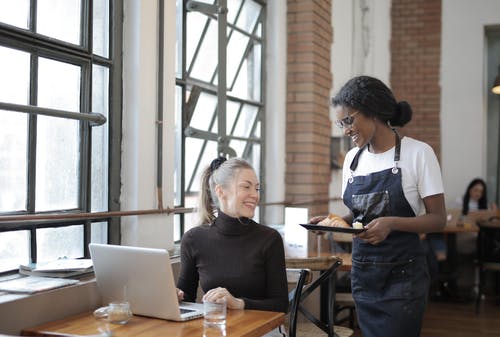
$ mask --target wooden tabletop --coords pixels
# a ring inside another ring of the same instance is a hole
[[[67,337],[71,337],[85,335],[93,335],[110,331],[113,337],[152,337],[167,336],[172,337],[203,336],[203,318],[196,319],[184,322],[176,322],[139,316],[134,315],[130,321],[124,325],[111,324],[102,319],[97,319],[90,313],[85,313],[49,323],[34,327],[25,329],[21,332],[24,336]],[[263,335],[284,323],[285,313],[265,311],[249,310],[228,310],[227,314],[226,329],[226,335],[234,337],[259,337]]]
[[[471,222],[467,221],[462,223],[458,223],[450,224],[448,222],[443,230],[443,233],[457,233],[472,232],[476,232],[480,231],[478,226],[475,222]]]
[[[285,258],[287,268],[305,268],[317,271],[321,271],[326,270],[339,260],[343,261],[341,265],[337,270],[348,271],[352,268],[352,255],[349,253],[338,253],[322,252],[318,253],[316,252],[310,251],[306,254],[301,254],[287,255]]]

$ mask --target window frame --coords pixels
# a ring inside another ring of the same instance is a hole
[[[259,178],[261,182],[261,186],[265,186],[264,178],[265,174],[264,160],[265,152],[265,78],[266,28],[267,0],[251,0],[262,7],[252,32],[248,32],[233,23],[227,22],[227,28],[232,30],[226,37],[229,46],[229,39],[234,32],[242,33],[249,38],[247,47],[239,63],[234,77],[231,82],[228,78],[225,104],[231,101],[257,108],[254,124],[251,128],[250,136],[245,138],[232,136],[232,130],[226,130],[226,138],[246,141],[243,158],[248,151],[249,146],[256,143],[260,145],[260,157]],[[177,9],[177,21],[181,20],[182,31],[176,33],[182,42],[177,54],[181,74],[180,78],[176,68],[176,91],[180,90],[181,102],[175,102],[181,111],[180,122],[182,132],[181,139],[176,139],[176,156],[179,160],[176,169],[179,173],[175,184],[179,190],[175,192],[180,202],[173,207],[186,207],[185,201],[187,195],[186,186],[192,186],[194,177],[187,177],[185,161],[186,138],[190,137],[186,133],[194,108],[189,106],[186,100],[188,87],[196,88],[203,92],[217,95],[218,85],[213,83],[218,71],[213,72],[209,83],[188,76],[196,60],[200,46],[200,40],[204,38],[209,24],[205,25],[190,65],[186,62],[187,15],[188,11],[186,8],[187,0],[178,0],[182,5],[182,10]],[[250,44],[257,40],[260,45],[260,100],[245,99],[229,95],[228,91],[232,90],[237,80],[237,76],[248,53]],[[185,231],[185,213],[175,214],[174,226],[179,226],[178,229],[181,239]],[[192,138],[202,139],[205,145],[208,140],[213,140],[214,134],[198,134]],[[251,137],[258,123],[260,123],[260,138]],[[201,150],[196,166],[200,164],[200,160],[205,150]],[[209,18],[211,18],[217,22],[214,14],[204,14]],[[261,25],[260,37],[256,34],[259,24]],[[265,202],[265,194],[261,192],[261,202]],[[239,9],[238,16],[246,0],[241,0],[242,4]],[[180,239],[174,237],[174,242],[179,243]],[[217,145],[221,145],[220,140],[216,140]],[[227,112],[223,117],[225,122]]]
[[[42,57],[52,59],[81,67],[80,89],[80,112],[91,112],[92,100],[92,66],[97,65],[109,68],[108,88],[108,187],[107,211],[116,211],[120,209],[119,199],[120,189],[121,152],[122,80],[122,61],[123,3],[118,0],[109,0],[109,47],[108,58],[92,53],[93,9],[93,2],[82,0],[81,9],[80,45],[76,45],[35,33],[36,19],[36,1],[30,1],[30,22],[27,30],[0,22],[0,46],[22,51],[30,54],[30,82],[29,105],[36,106],[37,88],[37,81],[35,77],[38,71],[37,58]],[[108,243],[120,244],[120,218],[97,218],[39,219],[24,221],[2,221],[1,216],[31,216],[52,214],[56,215],[88,213],[91,209],[92,128],[88,121],[79,121],[79,163],[78,204],[77,208],[45,212],[35,211],[36,145],[36,114],[28,113],[27,170],[26,211],[0,212],[0,233],[24,230],[30,231],[29,262],[37,262],[37,243],[36,230],[43,228],[60,228],[75,225],[83,225],[83,258],[90,258],[88,246],[91,239],[91,225],[95,222],[107,222],[107,237]]]

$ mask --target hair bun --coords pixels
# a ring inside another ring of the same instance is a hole
[[[412,109],[409,103],[405,101],[401,101],[396,104],[398,105],[397,106],[396,111],[397,113],[395,117],[391,122],[392,125],[397,126],[401,126],[401,127],[408,123],[411,120],[412,116]]]
[[[215,159],[211,162],[210,167],[211,172],[212,172],[219,168],[227,159],[225,157],[219,156],[219,157]]]

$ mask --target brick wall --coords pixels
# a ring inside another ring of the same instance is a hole
[[[397,100],[405,100],[409,102],[413,109],[412,121],[401,130],[402,133],[428,143],[433,147],[436,154],[440,157],[440,88],[439,84],[440,66],[441,20],[441,0],[393,0],[391,12],[392,27],[391,46],[391,85]]]
[[[331,7],[331,0],[288,0],[287,5],[288,46],[287,75],[287,110],[286,133],[286,200],[290,202],[300,202],[306,200],[327,200],[330,177],[330,145],[331,123],[329,116],[329,94],[332,83],[332,76],[330,70],[330,50],[332,42]],[[328,201],[308,205],[310,215],[324,214],[328,213]]]

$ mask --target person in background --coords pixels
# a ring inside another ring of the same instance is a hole
[[[465,217],[469,215],[473,218],[479,219],[484,217],[489,218],[490,216],[488,212],[482,215],[482,211],[489,210],[496,212],[496,206],[493,202],[488,208],[487,191],[486,183],[480,178],[474,178],[468,185],[463,196],[463,197],[457,199],[457,203],[462,210],[462,216]],[[476,253],[476,245],[477,233],[473,232],[467,232],[457,236],[457,253],[467,256],[474,256]]]
[[[227,159],[220,157],[212,161],[202,174],[199,196],[200,204],[199,208],[200,224],[184,234],[181,243],[181,267],[177,285],[179,289],[179,299],[192,302],[196,301],[198,284],[204,293],[203,300],[219,302],[226,301],[228,309],[249,309],[288,312],[288,294],[284,248],[281,235],[274,229],[257,223],[252,220],[259,201],[259,182],[253,167],[243,159],[235,158]]]
[[[442,179],[438,161],[431,147],[425,143],[408,137],[401,137],[394,127],[402,127],[412,119],[412,109],[406,101],[397,102],[391,90],[380,80],[367,76],[360,76],[349,80],[332,100],[335,115],[339,119],[334,123],[344,131],[344,135],[350,137],[356,146],[347,153],[344,163],[342,187],[344,204],[350,209],[350,214],[343,218],[348,222],[361,222],[366,230],[353,238],[351,280],[359,325],[364,337],[384,337],[419,336],[429,288],[429,276],[425,253],[418,234],[441,231],[445,225],[446,215]],[[323,217],[314,217],[310,223],[318,223]]]
[[[482,219],[485,220],[496,213],[497,207],[494,203],[488,205],[487,194],[487,187],[485,181],[480,178],[475,178],[467,186],[463,197],[457,199],[457,203],[462,210],[462,220],[468,218],[478,220]],[[478,233],[474,232],[468,232],[457,235],[457,253],[462,256],[460,259],[461,263],[460,268],[465,270],[462,270],[461,274],[466,275],[474,275],[474,280],[473,297],[478,290],[477,289],[479,282],[479,271],[474,261],[477,259],[478,239]],[[489,210],[493,212],[484,212]],[[473,273],[470,272],[473,268]]]
[[[462,214],[465,215],[469,214],[469,211],[473,211],[490,209],[490,210],[494,211],[498,210],[496,204],[492,203],[488,206],[487,194],[487,190],[486,183],[481,178],[476,178],[471,181],[467,187],[463,198],[459,199],[460,206],[462,207]]]

